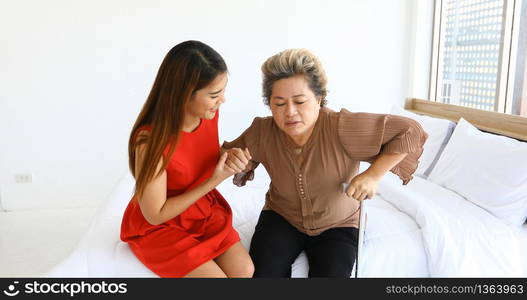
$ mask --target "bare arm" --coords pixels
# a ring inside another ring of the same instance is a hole
[[[153,225],[161,224],[179,215],[195,202],[237,171],[232,169],[224,163],[228,153],[223,153],[220,158],[215,170],[212,176],[201,184],[192,189],[181,194],[167,199],[167,175],[166,170],[156,177],[146,185],[144,192],[138,199],[141,211],[146,220]],[[136,148],[136,168],[140,167],[143,156],[144,147],[143,145]],[[162,167],[162,160],[160,160],[157,167],[156,175]]]

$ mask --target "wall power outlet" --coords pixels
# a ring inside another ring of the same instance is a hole
[[[33,182],[33,174],[29,173],[21,173],[19,174],[15,174],[14,177],[16,183],[19,184],[29,184]]]

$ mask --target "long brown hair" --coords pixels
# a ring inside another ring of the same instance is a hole
[[[129,167],[136,181],[135,191],[138,196],[142,195],[147,184],[154,178],[160,175],[166,168],[169,159],[175,150],[184,119],[187,105],[194,92],[206,86],[219,75],[227,71],[226,65],[222,57],[211,47],[199,41],[185,41],[173,47],[163,59],[149,95],[133,127],[128,141]],[[145,143],[144,159],[137,175],[136,173],[136,147]],[[149,135],[138,135],[138,130],[145,125],[150,126],[151,130]],[[155,174],[158,162],[163,156],[163,164],[159,173]],[[168,144],[170,145],[167,158],[162,155]]]

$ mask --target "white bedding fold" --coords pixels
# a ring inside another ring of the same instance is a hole
[[[381,197],[415,220],[421,230],[430,273],[431,277],[518,277],[523,275],[523,267],[518,263],[522,261],[516,229],[509,226],[481,208],[476,206],[459,195],[429,181],[416,177],[405,187],[395,175],[389,174],[381,181],[378,191]]]

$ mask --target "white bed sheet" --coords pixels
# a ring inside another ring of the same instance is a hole
[[[522,255],[522,259],[523,273],[522,277],[527,277],[527,222],[526,222],[519,231],[518,234],[518,238],[520,242],[520,247]]]
[[[417,176],[408,186],[402,186],[400,180],[390,173],[381,183],[379,189],[380,194],[364,204],[366,215],[364,242],[360,248],[359,277],[413,277],[487,275],[491,273],[469,274],[462,268],[439,268],[452,257],[441,257],[441,249],[433,249],[432,246],[439,247],[446,244],[437,243],[441,240],[440,231],[434,233],[431,227],[423,221],[423,211],[429,210],[438,200],[441,208],[455,208],[458,212],[469,216],[468,221],[479,218],[484,222],[496,225],[483,210],[477,207],[466,208],[463,198]],[[157,277],[149,270],[133,255],[128,246],[119,239],[121,218],[127,204],[132,195],[134,180],[128,173],[122,179],[105,202],[99,208],[89,229],[71,255],[47,273],[43,277]],[[264,170],[257,170],[255,181],[249,182],[246,187],[238,188],[227,181],[217,187],[229,202],[233,210],[233,224],[239,233],[243,245],[248,249],[268,186],[269,180]],[[509,240],[509,246],[514,244],[516,248],[506,259],[498,258],[495,268],[499,269],[500,262],[509,267],[508,263],[513,262],[521,266],[512,273],[505,271],[498,276],[527,276],[527,260],[517,255],[521,246],[525,254],[527,250],[527,228],[515,231],[498,226],[498,230],[490,228],[490,232],[499,232],[516,235],[516,239],[510,236],[502,237],[502,242]],[[307,257],[302,253],[292,266],[292,277],[306,277],[308,270]],[[477,231],[489,228],[479,226],[468,226]],[[483,241],[490,244],[494,239],[488,239]],[[462,252],[457,251],[455,256]],[[454,273],[462,271],[466,273]]]
[[[468,201],[461,196],[432,182],[416,177],[406,186],[401,185],[398,178],[393,174],[389,174],[383,178],[378,191],[382,197],[400,211],[408,215],[420,228],[429,273],[431,277],[518,277],[526,275],[526,270],[522,264],[523,259],[522,254],[526,249],[522,247],[522,241],[520,237],[524,233],[520,228],[508,225],[485,210]]]
[[[401,212],[392,205],[379,196],[376,197],[363,203],[363,208],[366,212],[364,241],[362,246],[359,264],[359,277],[429,277],[427,262],[420,230],[416,223],[407,215]]]

